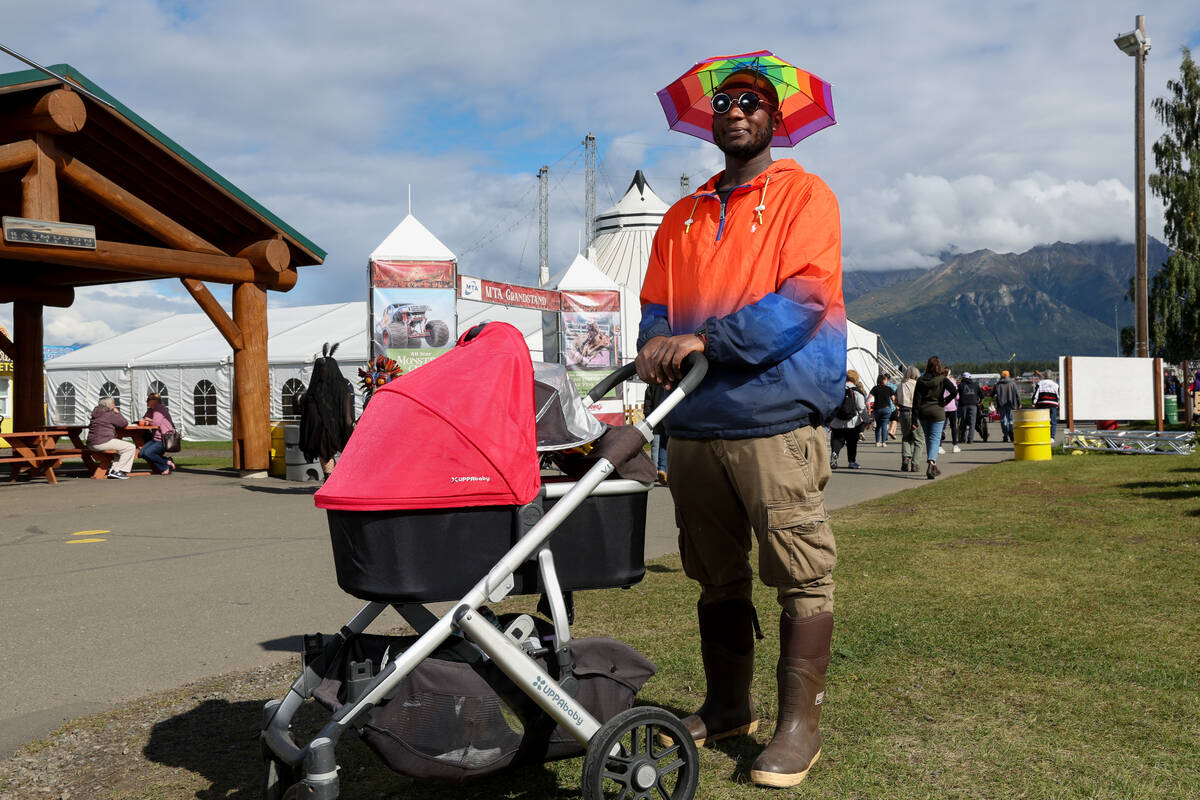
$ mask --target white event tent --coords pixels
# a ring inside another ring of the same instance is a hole
[[[186,439],[199,440],[231,440],[232,350],[204,313],[174,315],[45,362],[47,419],[52,424],[86,424],[101,395],[119,396],[121,412],[130,418],[143,412],[146,394],[159,390]],[[316,306],[272,308],[268,310],[268,355],[272,419],[293,418],[292,395],[308,386],[313,363],[324,343],[340,343],[335,356],[346,378],[357,386],[357,370],[367,362],[364,301]],[[355,390],[356,403],[362,402]]]

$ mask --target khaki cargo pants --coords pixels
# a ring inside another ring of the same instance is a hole
[[[806,427],[764,438],[690,440],[672,437],[668,446],[670,488],[675,502],[680,551],[685,573],[701,584],[701,604],[751,597],[753,575],[750,560],[752,530],[757,539],[759,576],[766,585],[776,587],[779,603],[795,618],[833,610],[833,571],[836,561],[836,547],[821,493],[830,476],[828,447],[823,430]]]

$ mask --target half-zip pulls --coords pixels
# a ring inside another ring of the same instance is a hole
[[[720,192],[712,193],[703,193],[695,195],[693,206],[688,218],[684,222],[684,234],[690,233],[690,226],[694,223],[695,211],[701,198],[708,197],[718,199],[720,206],[718,227],[715,239],[717,242],[721,241],[726,218],[727,204],[737,190],[750,188],[749,183],[731,188],[722,198]],[[756,231],[758,226],[763,224],[763,213],[766,209],[766,194],[770,181],[770,176],[767,176],[760,190],[760,203],[753,209],[757,216],[757,222],[752,225],[751,232]]]

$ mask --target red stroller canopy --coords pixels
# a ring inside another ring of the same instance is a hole
[[[511,325],[495,322],[487,324],[470,342],[463,337],[449,352],[376,390],[361,417],[333,473],[315,496],[316,506],[327,509],[369,511],[526,504],[535,498],[541,483],[533,401],[533,370],[528,348],[521,333]]]

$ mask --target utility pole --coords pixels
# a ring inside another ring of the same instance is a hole
[[[1151,48],[1150,39],[1146,36],[1145,15],[1136,15],[1134,31],[1115,37],[1114,42],[1122,52],[1134,58],[1135,66],[1135,256],[1135,357],[1149,357],[1146,218],[1145,193],[1146,182],[1145,167],[1145,116],[1144,112],[1145,60]]]
[[[583,142],[585,149],[585,215],[584,248],[591,246],[595,237],[596,199],[595,187],[596,177],[596,140],[594,135],[589,132]]]
[[[538,172],[539,190],[538,203],[539,217],[539,286],[544,286],[549,283],[548,252],[548,215],[549,211],[548,184],[548,166],[543,165]]]
[[[1136,108],[1135,121],[1135,181],[1137,186],[1136,203],[1136,300],[1137,304],[1136,345],[1137,356],[1143,358],[1149,357],[1147,261],[1146,199],[1145,148],[1145,61],[1149,48],[1145,35],[1145,15],[1136,15],[1136,28],[1145,42],[1135,57],[1136,76],[1135,81]]]
[[[680,198],[687,197],[690,193],[690,181],[689,177],[686,173],[682,173],[680,179]]]

